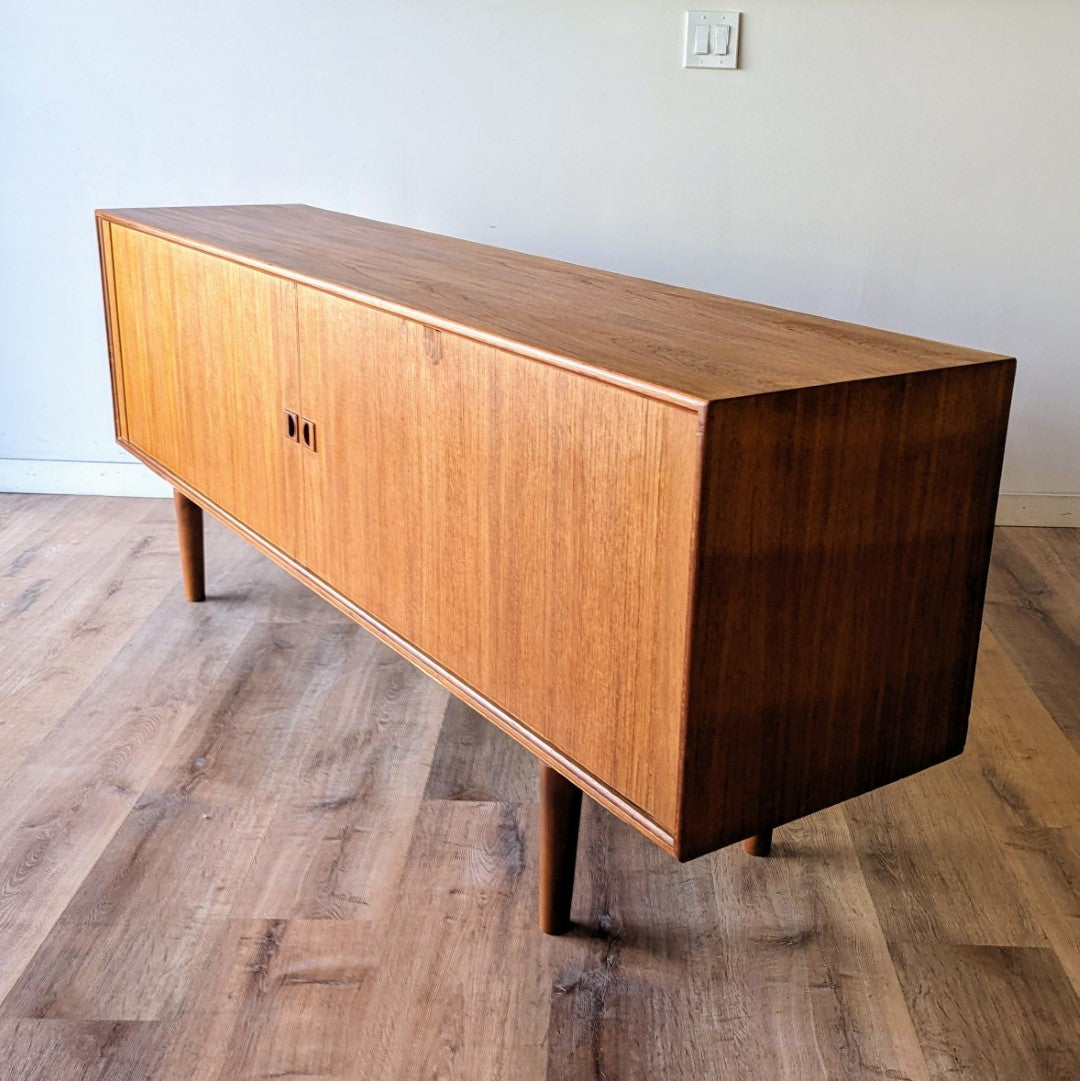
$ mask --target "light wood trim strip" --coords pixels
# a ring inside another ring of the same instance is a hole
[[[117,442],[175,488],[181,492],[348,616],[360,624],[536,755],[547,765],[559,771],[599,804],[638,830],[671,855],[677,855],[674,837],[656,823],[638,807],[613,792],[591,774],[465,682],[344,596],[301,564],[267,541],[127,440],[120,437]]]
[[[285,268],[214,245],[193,240],[183,235],[98,211],[98,218],[164,240],[290,281],[296,282],[345,299],[416,322],[563,369],[698,413],[706,405],[707,399],[598,367],[533,346],[382,298],[297,272],[289,272]]]
[[[126,437],[127,430],[126,403],[124,397],[123,365],[116,304],[112,251],[111,223],[99,215],[97,219],[97,228],[105,320],[107,333],[108,356],[110,369],[115,432],[118,437]]]
[[[684,829],[684,792],[686,780],[685,762],[689,737],[689,723],[690,699],[695,647],[694,632],[697,590],[700,572],[698,555],[702,540],[706,492],[705,454],[709,415],[708,405],[704,405],[698,412],[697,451],[694,481],[696,496],[692,514],[690,542],[688,554],[689,564],[684,666],[679,716],[678,753],[679,772],[676,784],[676,810],[674,823],[675,837],[681,839]]]

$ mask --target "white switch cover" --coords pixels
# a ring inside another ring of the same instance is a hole
[[[687,11],[684,48],[684,68],[735,69],[738,65],[740,13],[733,11]],[[701,53],[702,40],[708,41],[708,52]]]

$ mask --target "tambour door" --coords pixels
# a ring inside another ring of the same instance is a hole
[[[303,407],[318,427],[318,452],[305,455],[309,534],[301,540],[301,561],[352,600],[637,806],[668,831],[674,828],[697,467],[697,414],[555,366],[504,351],[301,285],[297,287]]]
[[[298,410],[295,283],[113,223],[110,227],[116,318],[117,377],[123,379],[118,422],[124,438],[273,544],[290,552],[294,548],[301,515],[301,446],[288,438],[284,410]]]

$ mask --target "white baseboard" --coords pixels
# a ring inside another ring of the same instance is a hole
[[[1080,494],[1037,494],[1002,494],[999,498],[996,521],[998,526],[1033,526],[1080,527]]]
[[[171,496],[171,488],[141,463],[136,461],[118,462],[57,461],[21,459],[0,459],[0,492],[156,497]]]
[[[169,486],[138,461],[102,462],[0,459],[0,492],[72,494],[151,497],[168,497],[171,493]],[[1009,494],[1000,495],[997,516],[997,525],[1080,527],[1080,494]]]

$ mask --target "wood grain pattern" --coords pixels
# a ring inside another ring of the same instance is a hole
[[[323,1081],[427,1081],[439,1075],[500,1081],[696,1081],[719,1074],[734,1081],[864,1081],[871,1077],[928,1081],[1063,1081],[1080,1058],[1075,927],[1080,838],[1064,814],[1076,805],[1080,760],[1047,705],[1080,675],[1070,668],[1054,680],[1045,664],[1067,623],[1023,623],[982,637],[968,756],[776,830],[771,859],[751,860],[735,847],[681,865],[590,801],[584,803],[573,931],[557,939],[536,934],[536,760],[492,725],[447,707],[447,694],[210,518],[206,526],[209,605],[183,604],[170,501],[0,496],[0,523],[13,512],[28,518],[24,551],[6,551],[0,570],[41,584],[40,600],[0,623],[0,685],[53,658],[35,702],[36,740],[0,786],[0,966],[18,994],[0,998],[0,1078],[6,1081],[220,1081],[273,1076]],[[990,595],[1022,596],[1011,572],[1018,552],[1032,569],[1030,603],[1045,604],[1044,586],[1080,572],[1077,550],[1057,534],[1025,548],[1026,530],[999,530]],[[201,748],[210,748],[210,771],[183,795]],[[6,762],[12,733],[0,711],[0,762]],[[112,552],[125,529],[138,556]],[[37,626],[33,657],[16,647]]]
[[[75,1021],[60,1020],[0,1020],[0,1044],[6,1052],[0,1063],[0,1081],[142,1081],[154,1075],[161,1060],[163,1027],[153,1022]]]
[[[1018,882],[1029,907],[1078,997],[1080,999],[1080,918],[1077,911],[1077,899],[1080,895],[1080,828],[1014,827],[997,833],[1005,844],[1007,864]]]
[[[979,1079],[1010,1076],[1068,1081],[1076,1076],[1080,1061],[1076,1035],[1080,1003],[1070,1000],[1070,992],[1057,958],[1048,950],[980,946],[926,947],[903,943],[893,947],[894,959],[932,1075],[938,1077]]]
[[[371,1031],[363,1016],[369,985],[374,976],[370,925],[342,920],[229,920],[208,926],[206,964],[194,980],[186,1006],[171,1029],[155,1081],[227,1081],[234,1078],[288,1078],[345,1080],[364,1077],[370,1062]]]
[[[679,843],[680,855],[688,858],[752,834],[764,823],[782,823],[917,771],[960,752],[964,744],[1013,372],[1011,361],[714,404],[709,415],[695,610]]]
[[[1055,725],[1035,691],[1025,682],[996,635],[987,628],[981,654],[984,664],[989,670],[983,676],[972,709],[972,716],[983,720],[968,742],[968,752],[958,767],[968,785],[974,787],[976,776],[1000,792],[998,823],[1003,826],[1066,828],[1080,827],[1080,800],[1068,792],[1070,741]],[[1040,716],[1040,723],[1030,731],[1020,730],[1011,722],[1015,716]],[[1080,682],[1080,673],[1072,673],[1071,678]]]
[[[191,602],[205,601],[205,578],[202,509],[181,492],[175,491],[174,504],[177,522],[182,574],[187,600]]]
[[[665,848],[685,860],[917,771],[959,752],[963,743],[1014,362],[578,268],[297,206],[104,212],[115,355],[126,392],[123,442],[194,502],[206,507]],[[299,416],[301,441],[281,435],[283,409]]]
[[[0,580],[0,632],[5,638],[3,671],[0,675],[0,725],[3,731],[5,752],[0,758],[0,785],[7,781],[55,725],[57,714],[74,705],[162,601],[153,575],[166,566],[176,569],[175,527],[148,520],[153,502],[116,499],[102,503],[111,513],[87,522],[78,517],[79,500],[61,498],[53,505],[62,509],[60,516],[29,516],[41,528],[31,529],[22,551],[12,555]]]
[[[539,926],[546,934],[561,934],[569,929],[575,875],[582,795],[580,790],[555,770],[540,764],[540,823],[539,846],[540,901]]]
[[[878,916],[888,940],[1043,947],[1047,944],[1044,932],[1022,890],[1000,888],[1000,883],[1012,881],[1006,851],[982,809],[972,805],[965,786],[959,783],[956,763],[908,778],[904,784],[905,809],[901,813],[895,801],[885,798],[888,788],[869,793],[844,805],[852,838],[859,855],[867,887],[878,910]]]
[[[43,520],[39,521],[24,513],[34,502],[32,494],[26,493],[5,493],[5,508],[7,512],[0,524],[0,557],[3,568],[2,577],[7,578],[20,566],[19,562],[25,554],[22,549],[28,538],[39,529],[48,528],[50,520],[66,517],[63,512],[63,503],[58,503],[52,506],[48,515],[42,516]]]
[[[305,409],[320,418],[321,451],[305,457],[304,481],[311,513],[297,555],[299,562],[561,751],[670,832],[675,818],[678,740],[686,650],[686,616],[698,446],[695,415],[303,287],[299,289],[299,314]]]
[[[8,993],[139,798],[148,781],[202,701],[202,682],[214,678],[233,651],[222,649],[213,654],[189,648],[191,642],[205,642],[205,606],[191,607],[179,618],[160,592],[164,568],[153,577],[157,610],[140,613],[128,642],[110,635],[113,654],[100,672],[90,668],[90,685],[70,704],[61,681],[54,700],[45,694],[36,703],[50,721],[0,790],[0,935],[0,997]],[[116,632],[124,625],[123,614],[111,608],[100,615]],[[20,741],[5,730],[4,749],[17,750]],[[53,616],[53,625],[67,636],[79,633],[68,630]],[[94,578],[99,587],[105,583],[100,566]],[[71,787],[72,769],[78,772],[79,785]]]
[[[124,803],[120,825],[37,952],[33,972],[25,972],[8,993],[7,1005],[20,1016],[68,1018],[89,1015],[98,1020],[154,1020],[177,1009],[193,972],[203,964],[203,938],[192,914],[219,920],[229,913],[243,881],[246,861],[231,862],[228,873],[190,873],[200,863],[199,853],[236,845],[251,854],[264,838],[284,788],[280,781],[309,735],[296,718],[304,716],[304,695],[335,643],[329,636],[312,637],[303,625],[261,625],[250,628],[207,689],[200,714],[171,740],[176,752],[143,778],[137,799],[128,791],[112,795]],[[74,952],[85,956],[96,977],[71,994],[64,974],[65,958]],[[276,796],[264,799],[258,784],[267,782]],[[250,709],[236,710],[238,696],[247,698]]]
[[[671,855],[676,851],[673,835],[661,827],[640,808],[627,800],[563,753],[560,749],[528,728],[431,657],[311,572],[286,553],[270,544],[241,521],[233,517],[134,446],[120,441],[123,446],[176,489],[200,500],[204,509],[340,611],[346,614],[488,719],[532,751],[543,761],[556,768],[596,801],[649,837]]]
[[[297,400],[295,285],[133,230],[111,226],[111,256],[117,299],[115,352],[120,353],[127,421],[124,438],[243,520],[271,542],[288,549],[294,547],[300,512],[300,447],[284,438],[279,420],[284,409]]]
[[[1015,529],[999,532],[996,539],[995,555],[1000,571],[992,580],[986,601],[986,624],[997,634],[1048,711],[1076,748],[1080,748],[1080,529]],[[1038,649],[1017,650],[1011,646],[1015,642],[1029,643]]]
[[[293,776],[230,908],[231,919],[330,919],[372,924],[391,917],[395,904],[394,885],[407,859],[412,832],[405,826],[415,818],[431,768],[433,749],[447,704],[444,690],[352,623],[326,628],[317,624],[316,634],[327,651],[317,684],[306,694],[305,711],[313,718]]]
[[[96,220],[106,331],[115,431],[118,437],[126,437],[126,409],[124,397],[125,390],[119,356],[120,342],[113,263],[112,224],[107,220],[99,216]]]
[[[447,703],[424,794],[425,800],[454,800],[476,802],[488,802],[509,799],[520,802],[531,802],[535,797],[537,761],[530,755],[524,754],[517,743],[493,736],[489,722],[457,697],[451,697]]]
[[[400,903],[394,915],[400,932],[379,943],[376,972],[363,1007],[369,1028],[360,1044],[372,1075],[412,1081],[441,1076],[529,1078],[543,1077],[547,1013],[552,979],[546,937],[535,933],[536,857],[529,838],[536,836],[535,806],[500,803],[437,802],[424,802],[416,819],[412,848],[395,893]],[[410,1015],[423,1023],[403,1025],[396,1019]],[[485,1001],[480,1011],[471,1007]]]
[[[686,865],[678,865],[587,804],[582,823],[581,883],[575,903],[575,920],[583,930],[552,942],[559,966],[552,996],[547,1078],[565,1081],[599,1077],[638,1079],[723,1077],[752,1081],[765,1077],[797,1081],[903,1077],[926,1081],[926,1066],[839,808],[783,828],[771,860],[748,859],[737,847]]]
[[[458,333],[694,407],[702,401],[987,361],[992,355],[449,238],[301,205],[99,210],[107,220],[129,224],[377,306]]]

